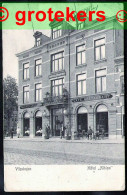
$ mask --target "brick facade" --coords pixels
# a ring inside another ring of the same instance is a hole
[[[71,122],[70,131],[73,138],[74,132],[78,130],[78,108],[83,107],[87,108],[87,126],[92,128],[94,132],[96,132],[97,126],[97,109],[99,105],[103,105],[107,108],[108,118],[107,117],[108,128],[107,133],[109,138],[123,137],[124,133],[124,93],[121,88],[124,85],[121,79],[124,75],[123,38],[123,30],[106,29],[100,30],[86,29],[88,30],[77,30],[72,29],[70,33],[66,30],[63,35],[55,39],[52,39],[45,36],[41,37],[41,46],[36,46],[26,51],[17,54],[19,61],[19,98],[18,102],[19,108],[18,107],[19,117],[18,124],[21,129],[21,133],[23,137],[23,121],[24,113],[28,112],[30,124],[29,128],[31,137],[35,137],[35,117],[36,111],[40,110],[42,112],[42,130],[45,128],[45,124],[49,124],[51,129],[54,128],[52,124],[54,119],[52,116],[52,109],[64,107],[67,110],[68,114],[67,116],[63,111],[64,121],[65,126],[68,120]],[[66,106],[62,103],[57,102],[46,105],[44,103],[45,94],[48,92],[51,94],[51,80],[60,78],[64,78],[64,87],[66,88],[69,95],[69,99]],[[64,52],[64,70],[59,71],[52,73],[51,70],[51,55],[62,51]],[[106,69],[106,92],[96,93],[95,71],[102,69]],[[101,38],[105,38],[105,58],[101,60],[95,61],[95,50],[94,41]],[[81,96],[77,96],[76,81],[77,75],[82,73],[86,73],[86,94]],[[86,63],[79,66],[76,65],[76,47],[85,43],[86,55]],[[35,85],[38,83],[42,83],[42,101],[39,102],[35,102]],[[42,59],[42,63],[41,65],[42,71],[42,75],[37,77],[35,75],[35,60]],[[24,105],[23,101],[23,87],[29,85],[29,103]],[[23,80],[23,64],[29,62],[29,73],[30,77],[26,80]],[[115,20],[111,20],[111,26]],[[36,35],[39,33],[35,33],[35,41],[36,39]],[[46,116],[43,115],[44,112],[46,112]]]

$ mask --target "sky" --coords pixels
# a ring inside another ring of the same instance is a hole
[[[8,75],[10,75],[16,79],[18,83],[18,59],[16,56],[16,54],[31,48],[34,46],[35,40],[33,36],[33,30],[3,30],[3,66],[3,78],[4,78]],[[44,30],[42,31],[38,30],[41,32],[47,35],[48,36],[50,36],[50,30]]]

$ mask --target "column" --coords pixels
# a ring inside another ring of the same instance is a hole
[[[19,117],[18,120],[18,126],[20,129],[20,137],[23,137],[23,118]]]
[[[34,119],[33,114],[30,118],[30,136],[32,139],[35,135],[35,130],[34,123]]]
[[[96,130],[95,126],[94,122],[95,124],[94,120],[94,116],[93,109],[88,113],[88,129],[89,127],[90,126],[94,132],[95,134]]]

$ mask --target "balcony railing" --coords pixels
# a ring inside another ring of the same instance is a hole
[[[68,96],[67,95],[64,95],[60,96],[50,96],[43,99],[43,101],[44,105],[48,106],[52,105],[63,104],[67,104],[68,100]]]

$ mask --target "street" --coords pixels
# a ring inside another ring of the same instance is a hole
[[[124,144],[109,143],[108,144],[104,143],[80,143],[68,142],[52,141],[54,142],[46,141],[35,141],[29,140],[27,143],[27,140],[4,140],[4,161],[5,165],[44,165],[59,164],[63,165],[72,164],[102,164],[107,165],[105,164],[116,165],[123,165],[124,163]]]

